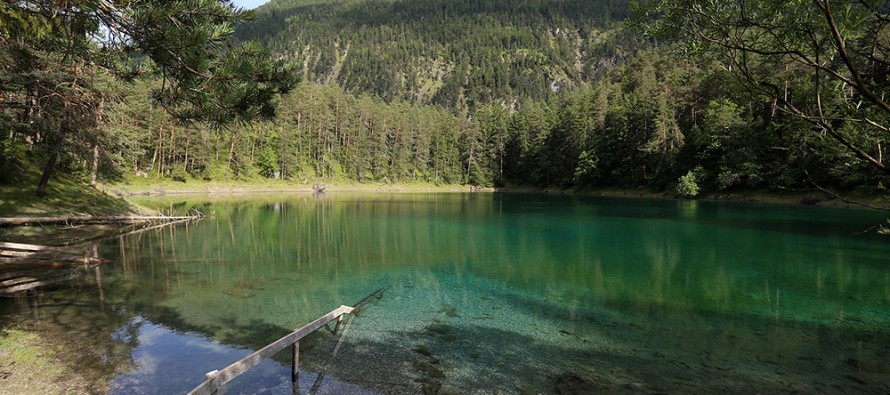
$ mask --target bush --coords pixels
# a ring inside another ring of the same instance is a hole
[[[278,158],[277,151],[268,146],[260,152],[257,164],[260,175],[267,178],[274,178],[275,174],[279,172]]]
[[[184,183],[187,181],[188,173],[182,168],[177,166],[177,167],[172,170],[171,171],[170,175],[172,180],[175,181]]]
[[[578,163],[574,173],[573,181],[574,181],[576,185],[590,184],[598,175],[599,170],[598,166],[599,159],[594,151],[591,153],[585,150],[580,155],[578,159]]]
[[[676,189],[677,193],[683,197],[688,198],[692,198],[696,197],[700,193],[700,189],[697,182],[697,178],[695,173],[692,169],[685,175],[680,177]]]

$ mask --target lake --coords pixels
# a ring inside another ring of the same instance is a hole
[[[886,220],[885,212],[722,202],[604,198],[534,194],[358,194],[331,192],[320,195],[172,196],[139,200],[141,204],[180,212],[196,207],[207,215],[201,222],[143,232],[97,245],[101,256],[111,261],[68,282],[14,298],[0,298],[0,325],[24,323],[78,339],[71,361],[106,379],[108,393],[183,394],[202,381],[204,373],[227,365],[343,304],[352,305],[381,287],[391,287],[335,335],[324,328],[302,342],[300,388],[303,393],[335,394],[492,393],[556,393],[582,389],[610,393],[890,393],[890,237],[860,233]],[[291,393],[287,350],[227,385],[226,393]]]

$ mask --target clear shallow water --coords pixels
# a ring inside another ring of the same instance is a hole
[[[365,314],[349,320],[343,339],[323,330],[303,343],[301,388],[308,393],[417,393],[439,389],[456,393],[557,393],[571,371],[591,388],[611,393],[691,392],[772,393],[888,393],[890,384],[890,243],[886,238],[856,234],[884,220],[880,212],[744,204],[503,194],[329,195],[320,200],[312,196],[172,197],[142,203],[181,210],[198,207],[210,215],[200,223],[144,233],[99,245],[100,253],[113,262],[71,283],[40,291],[27,302],[0,299],[0,322],[33,321],[94,334],[92,363],[107,373],[111,393],[184,393],[199,383],[205,372],[225,366],[342,304],[353,304],[377,288],[392,285],[385,297],[369,306]],[[229,385],[227,393],[290,393],[287,354],[254,369]]]

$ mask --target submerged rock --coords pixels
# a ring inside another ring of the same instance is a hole
[[[874,363],[853,358],[847,359],[847,364],[858,369],[858,370],[876,373],[890,373],[890,365],[886,365],[878,363]]]
[[[445,375],[440,369],[430,363],[422,362],[415,363],[415,368],[424,376],[429,378],[440,379],[444,379]]]
[[[437,334],[442,335],[447,334],[450,330],[451,329],[447,326],[439,323],[433,323],[425,328],[427,332],[431,333],[432,334]]]
[[[412,351],[421,355],[426,356],[428,357],[432,355],[431,351],[426,347],[421,345],[420,346],[416,346],[410,349]]]
[[[592,381],[581,376],[577,373],[569,371],[562,374],[558,377],[556,387],[558,395],[589,395],[601,393],[601,389]]]
[[[438,312],[439,313],[443,313],[447,316],[455,318],[459,318],[460,317],[455,307],[449,304],[445,304]]]
[[[855,382],[859,384],[863,384],[864,385],[869,384],[869,382],[863,378],[855,375],[845,375],[844,377],[851,381]]]
[[[434,395],[439,393],[439,390],[443,387],[440,381],[433,379],[424,377],[413,380],[420,384],[422,389],[422,393],[426,395]]]

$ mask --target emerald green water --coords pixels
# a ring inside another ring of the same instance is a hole
[[[324,196],[171,197],[140,202],[177,211],[197,207],[209,215],[198,223],[146,232],[99,244],[99,252],[112,261],[73,280],[13,299],[0,299],[0,324],[29,323],[89,335],[90,343],[80,362],[106,375],[109,393],[183,393],[200,383],[205,372],[223,367],[342,304],[353,304],[380,287],[392,287],[360,316],[347,320],[343,338],[322,329],[302,344],[300,387],[304,393],[490,393],[555,393],[566,389],[567,371],[583,379],[587,388],[607,393],[889,393],[890,382],[890,238],[858,233],[884,221],[882,212],[710,202],[551,196],[532,194],[328,194]],[[287,355],[280,355],[229,384],[227,393],[291,393]]]

